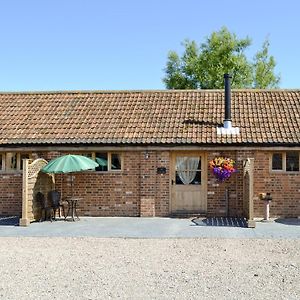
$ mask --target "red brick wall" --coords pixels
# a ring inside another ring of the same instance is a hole
[[[259,193],[263,193],[270,192],[273,198],[270,207],[270,217],[296,217],[300,215],[300,174],[276,173],[269,172],[269,162],[270,152],[266,151],[245,151],[239,150],[237,151],[221,151],[208,154],[208,161],[218,156],[222,156],[229,157],[237,161],[237,173],[233,174],[229,180],[223,183],[218,183],[208,168],[207,202],[208,206],[208,215],[213,216],[225,216],[227,212],[227,208],[225,198],[225,190],[229,189],[229,216],[243,216],[243,168],[242,163],[245,158],[254,158],[254,217],[264,217],[264,201],[259,199]]]
[[[93,216],[166,216],[169,214],[169,152],[165,151],[150,151],[146,159],[144,151],[133,151],[129,152],[124,152],[124,169],[120,172],[91,172],[89,171],[75,174],[56,175],[56,188],[60,191],[62,186],[63,197],[71,194],[71,176],[73,176],[73,195],[77,195],[83,199],[79,204],[78,215]],[[21,215],[22,207],[22,173],[16,174],[4,174],[0,175],[0,215]],[[50,160],[62,154],[54,151],[52,152],[41,152],[32,154],[34,159],[40,157]],[[157,174],[157,167],[165,167],[168,173],[161,175]]]
[[[217,152],[212,152],[208,153],[207,170],[208,174],[207,197],[207,214],[210,216],[226,216],[227,214],[230,216],[243,216],[243,160],[249,157],[253,157],[253,153],[250,151],[219,151]],[[237,172],[232,174],[232,176],[226,181],[221,183],[216,180],[208,166],[209,161],[219,156],[224,157],[228,157],[235,160]],[[227,193],[226,190],[228,190],[228,203],[227,203],[225,194]]]
[[[259,193],[263,193],[270,192],[273,198],[273,200],[270,205],[270,217],[296,217],[300,216],[300,174],[274,173],[269,171],[269,162],[270,152],[266,151],[255,151],[254,172],[254,215],[258,217],[263,217],[264,213],[264,201],[259,199]]]
[[[140,162],[135,152],[126,152],[124,155],[124,168],[122,171],[112,172],[98,172],[88,171],[79,173],[56,175],[56,189],[62,192],[63,197],[71,195],[72,188],[71,181],[73,176],[73,195],[83,199],[78,204],[78,214],[84,216],[139,216],[140,204]]]
[[[22,208],[22,175],[20,172],[15,174],[11,173],[2,173],[0,176],[0,215],[12,215],[21,216]]]
[[[132,152],[123,152],[124,162],[124,169],[120,172],[88,172],[73,174],[73,194],[83,198],[79,205],[79,214],[89,216],[164,216],[168,215],[169,203],[169,156],[168,152],[152,151],[148,152],[148,158],[145,158],[145,152]],[[56,175],[57,189],[61,190],[61,178],[63,178],[63,195],[70,195],[71,191],[71,175]],[[157,167],[166,167],[168,174],[161,175],[157,175]]]
[[[74,174],[74,185],[73,194],[83,198],[79,205],[79,214],[89,216],[169,216],[169,177],[170,155],[169,151],[149,151],[147,159],[144,151],[126,151],[124,155],[124,169],[120,172],[89,172]],[[227,204],[225,200],[225,190],[229,190],[229,216],[241,216],[243,212],[243,172],[242,161],[248,157],[254,157],[254,217],[262,217],[264,212],[264,202],[258,198],[260,192],[270,192],[273,197],[270,210],[271,217],[280,216],[300,216],[300,174],[274,174],[269,172],[269,151],[258,151],[254,152],[241,150],[236,151],[221,151],[208,153],[207,166],[208,177],[207,188],[207,215],[212,216],[225,216],[227,212]],[[20,215],[22,200],[22,174],[2,173],[0,177],[0,215]],[[218,183],[208,168],[208,162],[217,156],[226,156],[236,160],[238,170],[226,183]],[[57,190],[61,188],[61,178],[63,178],[63,196],[71,193],[71,175],[56,175]],[[51,159],[61,154],[57,152],[35,153],[34,158],[40,157]],[[157,167],[166,167],[166,174],[157,174]]]
[[[141,216],[165,216],[169,215],[169,180],[170,176],[169,172],[170,158],[169,152],[165,151],[151,151],[147,153],[147,157],[145,157],[145,152],[140,152],[140,157],[141,167],[140,171],[141,185],[140,192],[141,190],[140,198],[141,196]],[[166,174],[157,174],[157,168],[161,167],[166,168]]]

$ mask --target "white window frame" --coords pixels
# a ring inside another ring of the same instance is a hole
[[[124,167],[124,159],[123,152],[115,151],[103,151],[99,150],[101,151],[82,151],[68,152],[66,153],[82,155],[84,156],[84,154],[91,154],[91,159],[95,161],[96,161],[96,153],[107,153],[108,167],[107,171],[94,171],[92,172],[102,173],[106,173],[110,172],[115,173],[122,172]],[[112,159],[111,158],[112,154],[116,154],[120,155],[121,159],[121,169],[112,169],[111,167],[111,163]]]
[[[107,172],[117,173],[122,172],[124,167],[124,157],[122,152],[114,151],[97,151],[92,153],[92,159],[95,160],[96,160],[96,153],[107,153],[108,168],[107,171],[95,171],[98,173],[109,173]],[[112,154],[116,154],[120,155],[121,161],[121,169],[112,169],[111,166],[112,158]]]
[[[2,153],[2,169],[0,170],[2,173],[5,172],[11,173],[16,172],[22,172],[21,167],[22,162],[21,159],[21,154],[28,154],[30,160],[32,157],[32,153],[30,152],[24,152],[10,151],[10,152]],[[11,153],[16,153],[17,157],[17,161],[16,168],[14,169],[8,167],[10,164],[8,160],[9,160],[10,156]]]
[[[269,167],[270,173],[276,173],[293,174],[298,174],[300,173],[300,169],[299,167],[299,171],[287,171],[286,168],[286,154],[289,152],[296,152],[298,153],[299,161],[299,165],[300,163],[300,151],[275,151],[270,154],[270,162]],[[278,170],[276,170],[272,169],[273,154],[282,154],[282,169]]]

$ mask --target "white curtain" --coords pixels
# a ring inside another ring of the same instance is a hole
[[[184,184],[190,184],[195,178],[199,163],[199,157],[176,157],[176,169],[179,177]]]

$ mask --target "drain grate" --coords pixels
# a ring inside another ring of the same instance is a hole
[[[211,217],[209,218],[203,218],[205,219],[200,218],[192,219],[193,223],[199,226],[213,226],[232,227],[247,227],[247,223],[245,218],[235,217]]]
[[[0,216],[0,226],[18,226],[19,224],[19,217],[17,216]]]

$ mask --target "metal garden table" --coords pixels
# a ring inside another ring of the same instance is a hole
[[[78,221],[79,219],[79,217],[77,212],[77,208],[78,202],[82,200],[82,198],[77,197],[73,196],[71,197],[69,197],[65,198],[65,200],[68,204],[68,209],[67,213],[65,217],[65,221],[66,220],[70,212],[71,220],[74,221],[75,221],[75,215]]]

